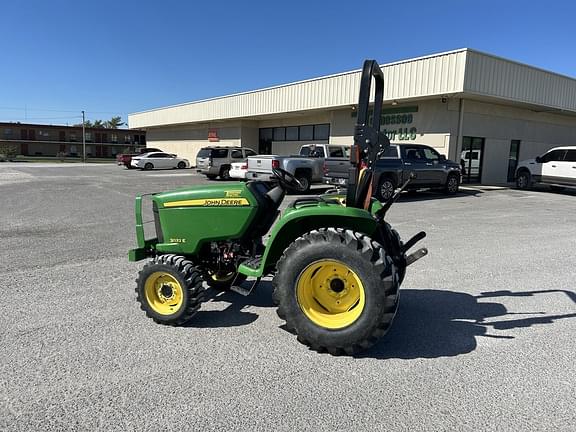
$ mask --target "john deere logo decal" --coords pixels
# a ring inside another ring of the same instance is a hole
[[[189,200],[175,201],[164,203],[164,208],[173,207],[185,207],[190,206],[209,207],[232,206],[250,206],[249,201],[245,198],[216,198],[212,199],[205,199]]]

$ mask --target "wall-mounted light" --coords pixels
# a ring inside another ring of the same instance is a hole
[[[446,96],[442,96],[441,98],[441,102],[443,103],[447,103],[448,97]]]
[[[393,107],[394,106],[398,105],[398,101],[397,100],[393,100],[392,103]]]

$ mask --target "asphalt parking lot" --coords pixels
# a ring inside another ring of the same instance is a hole
[[[378,345],[358,358],[334,357],[310,351],[282,328],[271,301],[269,282],[249,297],[214,293],[188,327],[166,328],[147,320],[135,301],[134,280],[142,263],[127,262],[127,250],[134,245],[133,198],[137,193],[152,192],[206,181],[190,171],[130,172],[114,165],[0,164],[1,226],[0,271],[3,277],[0,307],[0,429],[13,430],[310,430],[574,430],[576,419],[576,338],[576,268],[574,264],[576,237],[576,194],[473,187],[452,198],[432,193],[405,196],[390,210],[389,219],[405,239],[423,229],[430,254],[407,270],[398,315],[391,331]]]

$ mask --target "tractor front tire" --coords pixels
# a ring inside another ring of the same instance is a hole
[[[157,256],[145,265],[138,275],[136,291],[137,299],[142,310],[157,323],[176,326],[186,323],[195,315],[204,299],[204,292],[203,281],[200,271],[194,266],[192,262],[179,255],[168,254]]]
[[[332,228],[325,228],[309,232],[295,240],[285,251],[277,265],[277,272],[273,280],[274,300],[278,307],[277,312],[280,318],[286,321],[286,328],[297,335],[298,341],[319,352],[328,352],[333,355],[352,355],[375,344],[389,329],[397,309],[399,297],[399,287],[395,265],[382,246],[365,235],[351,230]]]

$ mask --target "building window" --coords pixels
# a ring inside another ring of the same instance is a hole
[[[49,132],[47,131],[39,130],[38,133],[39,137],[42,138],[49,138]]]
[[[131,144],[131,136],[127,134],[124,137],[124,142],[129,144],[130,142]]]
[[[259,131],[259,152],[262,154],[269,154],[271,150],[271,143],[274,141],[326,141],[329,139],[330,131],[330,124],[318,124],[316,125],[308,125],[268,128],[261,128]]]
[[[5,138],[9,138],[13,136],[12,135],[13,132],[11,128],[5,128],[4,131],[4,136]]]
[[[299,129],[296,125],[292,127],[287,127],[286,130],[286,141],[298,141],[299,139]]]
[[[70,132],[69,135],[69,141],[71,142],[75,142],[77,141],[77,137],[76,132]]]
[[[285,141],[286,139],[286,131],[284,127],[278,127],[273,129],[273,140],[276,141]]]
[[[85,132],[85,141],[88,142],[92,142],[92,133],[90,132]]]
[[[299,135],[301,141],[309,141],[314,139],[314,126],[312,125],[308,125],[304,126],[300,126]]]
[[[329,138],[329,124],[322,124],[318,125],[314,125],[314,140],[328,140]]]
[[[118,143],[118,135],[114,133],[112,133],[111,136],[111,142],[114,143]]]

